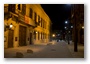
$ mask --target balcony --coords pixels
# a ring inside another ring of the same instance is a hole
[[[21,12],[18,10],[17,9],[18,13],[14,13],[10,11],[8,11],[8,7],[4,7],[4,19],[8,19],[7,20],[10,18],[13,18],[11,19],[18,23],[19,22],[25,24],[29,26],[37,27],[37,23],[36,23],[29,17],[25,15]]]
[[[24,20],[26,24],[28,24],[35,27],[36,25],[34,21],[32,19],[25,15],[25,20]]]

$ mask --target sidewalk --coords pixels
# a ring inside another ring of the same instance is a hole
[[[25,56],[22,58],[73,58],[73,57],[70,50],[69,49],[66,43],[67,42],[62,41],[64,42],[49,42],[53,44],[51,45],[33,45],[20,47],[14,48],[9,48],[4,50],[4,54],[5,56],[3,57],[8,58],[14,58],[16,54],[16,52],[20,52]],[[27,53],[27,49],[29,49],[33,50],[33,51],[32,55],[31,53]]]
[[[78,51],[76,52],[74,52],[74,42],[72,42],[68,45],[67,43],[67,45],[74,59],[75,58],[84,58],[84,45],[80,44],[77,45],[77,47]]]

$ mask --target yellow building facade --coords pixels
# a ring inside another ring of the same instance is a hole
[[[11,48],[16,47],[29,45],[34,44],[47,43],[49,42],[50,30],[50,25],[51,21],[50,19],[41,6],[42,5],[36,4],[4,4],[4,48]]]

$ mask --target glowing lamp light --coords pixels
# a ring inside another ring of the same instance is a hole
[[[82,29],[84,29],[84,26],[82,26]]]
[[[11,29],[13,26],[11,22],[10,27]]]
[[[54,37],[55,37],[55,34],[51,35]]]
[[[73,28],[73,26],[70,27]]]
[[[66,26],[65,29],[67,28]]]
[[[37,33],[37,32],[36,31],[36,33]]]
[[[70,34],[70,31],[69,32]]]
[[[69,22],[65,21],[66,24]]]

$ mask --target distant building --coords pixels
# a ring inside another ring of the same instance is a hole
[[[72,15],[71,15],[71,22],[73,24],[72,37],[73,37],[73,40],[75,42],[77,41],[78,43],[84,43],[84,4],[72,4],[71,13]],[[76,41],[75,40],[76,40]]]
[[[10,48],[14,47],[23,46],[34,44],[45,43],[49,42],[50,33],[50,29],[51,21],[47,14],[45,12],[42,8],[41,5],[37,4],[4,4],[4,48]]]

